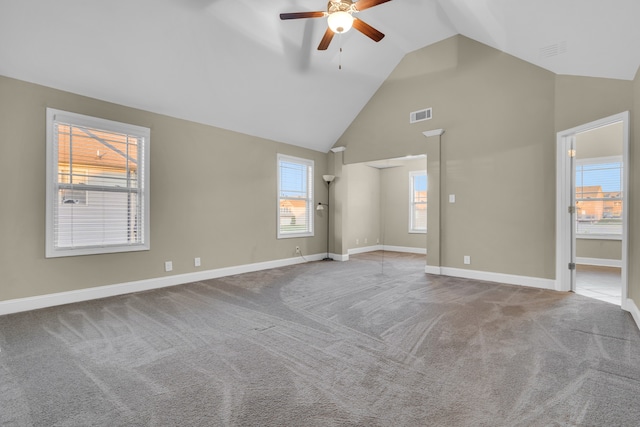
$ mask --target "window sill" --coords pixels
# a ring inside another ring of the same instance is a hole
[[[45,258],[50,258],[71,257],[89,255],[96,255],[118,253],[134,252],[141,251],[146,251],[150,250],[149,244],[134,244],[136,245],[112,246],[87,247],[75,248],[60,248],[56,249],[50,248],[46,248]]]
[[[314,233],[298,233],[294,234],[279,234],[276,239],[280,239],[299,238],[310,237],[314,237]]]
[[[593,240],[616,240],[621,241],[623,236],[619,235],[615,235],[593,234],[576,234],[576,239]]]

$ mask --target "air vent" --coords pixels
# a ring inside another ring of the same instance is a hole
[[[410,113],[410,123],[414,123],[422,121],[431,119],[432,117],[432,108],[428,108],[423,110],[415,111]]]
[[[540,48],[540,58],[548,58],[564,54],[567,52],[567,41],[561,41],[561,42],[554,44],[546,46]]]

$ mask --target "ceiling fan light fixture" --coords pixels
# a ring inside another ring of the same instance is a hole
[[[329,28],[335,33],[344,33],[348,31],[352,27],[354,19],[352,15],[345,11],[337,11],[330,14],[327,19]]]

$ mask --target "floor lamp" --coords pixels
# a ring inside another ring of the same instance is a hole
[[[324,210],[327,206],[327,254],[323,261],[333,261],[333,259],[329,257],[329,249],[330,227],[330,219],[329,204],[324,204],[319,202],[316,209],[319,211]],[[323,180],[327,183],[328,189],[328,200],[330,195],[330,186],[331,182],[335,179],[335,175],[323,175]]]

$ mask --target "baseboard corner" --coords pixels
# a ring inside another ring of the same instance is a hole
[[[622,307],[623,309],[631,314],[639,330],[640,330],[640,310],[633,300],[629,298],[627,298],[624,302]]]

